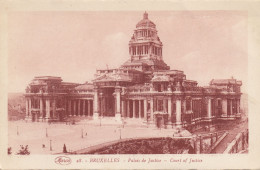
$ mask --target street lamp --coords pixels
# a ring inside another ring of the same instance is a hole
[[[47,127],[46,130],[46,137],[48,137]]]
[[[50,140],[50,151],[52,151],[52,140]]]
[[[120,141],[121,139],[121,128],[119,129],[120,135]]]
[[[83,139],[83,129],[81,129],[81,136]]]
[[[123,129],[125,125],[125,121],[123,117],[122,122],[123,120],[122,125]]]

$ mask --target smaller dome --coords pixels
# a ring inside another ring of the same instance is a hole
[[[136,28],[141,27],[150,27],[155,28],[156,26],[152,21],[148,19],[148,14],[146,11],[143,16],[143,19],[137,23]]]

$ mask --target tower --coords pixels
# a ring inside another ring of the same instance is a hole
[[[129,42],[129,50],[130,60],[123,64],[124,69],[125,68],[136,69],[142,71],[168,70],[169,70],[169,66],[168,66],[164,63],[162,53],[162,49],[163,45],[157,33],[158,33],[156,26],[148,17],[148,13],[146,11],[143,15],[143,19],[136,24],[136,28]]]
[[[148,19],[148,14],[146,11],[143,15],[143,19],[137,23],[136,28],[132,37],[129,43],[129,53],[131,57],[132,60],[147,59],[153,59],[162,60],[162,47],[163,45],[159,38],[157,34],[156,26],[153,22]]]

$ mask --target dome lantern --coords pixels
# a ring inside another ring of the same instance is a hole
[[[145,10],[145,13],[143,15],[143,19],[148,19],[148,14]]]

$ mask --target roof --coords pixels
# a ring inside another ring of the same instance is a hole
[[[126,61],[122,66],[135,65],[142,65],[140,64],[145,65],[155,65],[163,67],[170,67],[162,60],[156,60],[148,59],[132,60],[130,59]]]
[[[130,86],[127,87],[127,89],[140,89],[150,87],[151,85],[147,83],[143,83],[145,84],[137,84]]]
[[[233,79],[213,79],[210,81],[210,85],[226,85],[231,84],[238,85],[242,85],[242,81],[237,80],[232,78]]]
[[[66,86],[75,86],[79,85],[79,83],[65,82],[61,82],[61,85]]]
[[[154,82],[164,82],[162,81],[166,82],[170,81],[169,76],[165,75],[155,75],[152,79],[151,81]]]
[[[76,87],[74,88],[77,90],[90,90],[94,89],[94,85],[89,83],[87,84],[83,84]]]
[[[130,82],[132,80],[128,74],[119,74],[121,73],[115,74],[108,74],[110,73],[106,74],[100,76],[93,81],[98,82],[102,82],[117,81],[125,81]]]
[[[143,19],[137,23],[136,28],[141,27],[150,27],[155,28],[156,26],[152,21],[148,19],[148,15],[146,11],[143,16]]]
[[[45,80],[57,80],[61,81],[62,80],[61,77],[51,76],[35,76],[34,79]]]
[[[159,71],[154,71],[154,74],[170,74],[168,75],[175,74],[184,74],[184,72],[180,70],[157,70]]]

